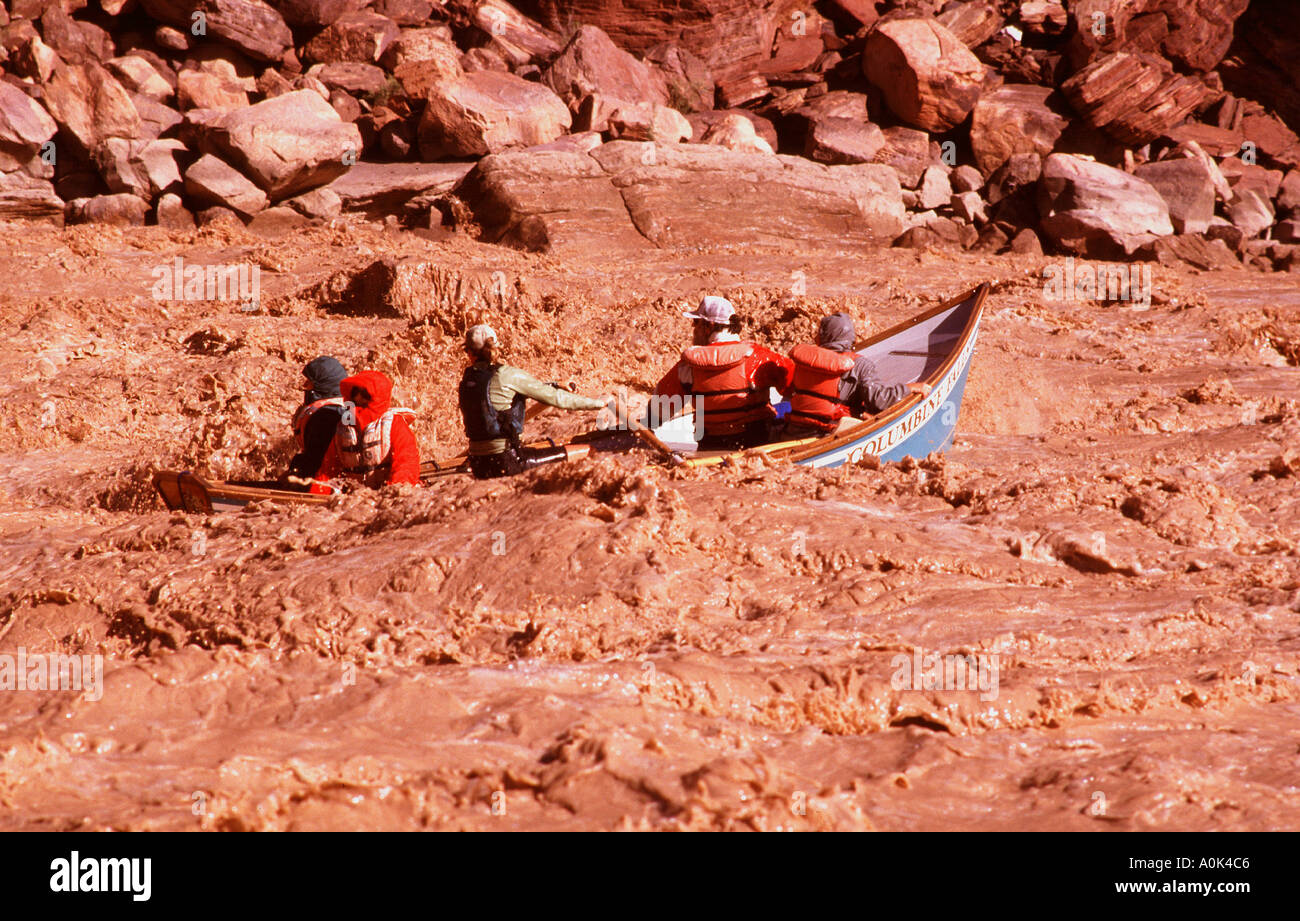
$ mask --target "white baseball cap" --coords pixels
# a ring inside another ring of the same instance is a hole
[[[728,326],[735,313],[735,309],[731,302],[723,297],[710,295],[703,297],[698,308],[695,312],[683,312],[684,317],[694,320],[704,320],[718,326]]]
[[[469,328],[465,334],[465,347],[470,350],[476,352],[482,351],[489,342],[497,343],[497,335],[491,326],[484,324],[477,324]]]

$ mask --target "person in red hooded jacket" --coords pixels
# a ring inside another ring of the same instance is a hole
[[[340,381],[340,392],[344,401],[342,414],[311,491],[318,494],[330,492],[329,481],[339,476],[377,488],[386,484],[403,483],[418,485],[420,461],[417,442],[408,424],[414,419],[414,411],[401,407],[391,408],[392,381],[385,375],[375,370],[365,370]]]
[[[723,297],[705,296],[696,311],[682,314],[693,321],[693,345],[682,352],[682,358],[657,384],[654,395],[668,397],[694,395],[697,399],[697,430],[702,427],[703,435],[698,444],[699,450],[733,450],[752,447],[770,440],[770,423],[777,417],[769,398],[769,387],[784,392],[793,378],[794,366],[788,358],[753,342],[740,340],[740,322],[731,303]]]

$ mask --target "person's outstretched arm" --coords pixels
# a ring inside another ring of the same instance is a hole
[[[755,379],[756,384],[772,387],[785,394],[793,379],[794,371],[794,365],[791,360],[774,351],[759,345],[755,350],[755,358],[762,362]]]
[[[853,385],[849,401],[852,412],[856,415],[880,413],[906,398],[911,390],[906,383],[888,385],[881,381],[875,364],[861,355],[845,378]]]
[[[517,392],[527,397],[557,408],[568,411],[598,410],[606,406],[605,401],[572,393],[541,381],[521,369],[504,366],[497,373],[497,381],[509,395]]]

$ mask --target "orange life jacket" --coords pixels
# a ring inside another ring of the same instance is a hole
[[[346,411],[336,430],[335,441],[340,463],[345,475],[361,479],[372,486],[386,479],[386,467],[391,459],[391,431],[393,420],[397,415],[404,415],[408,425],[415,419],[415,411],[402,407],[389,410],[362,429],[356,422],[355,414]],[[384,476],[373,476],[381,472]]]
[[[790,406],[789,418],[796,423],[830,431],[834,429],[839,419],[849,415],[848,404],[839,398],[839,386],[842,376],[854,367],[855,359],[851,353],[839,352],[806,343],[795,347],[790,356],[795,366],[792,386],[789,394]]]
[[[703,427],[705,435],[731,435],[742,431],[752,423],[773,417],[766,388],[756,386],[750,379],[747,359],[754,353],[754,344],[749,342],[729,342],[720,344],[688,347],[681,355],[692,371],[691,392],[701,398],[696,410],[702,414]]]
[[[299,452],[305,450],[305,434],[308,423],[312,415],[326,405],[342,405],[343,401],[341,396],[322,399],[299,407],[295,412],[292,422],[293,431]]]

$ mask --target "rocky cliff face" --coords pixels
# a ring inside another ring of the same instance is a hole
[[[575,234],[557,223],[553,199],[594,182],[609,186],[560,210],[611,238],[654,246],[686,245],[748,226],[760,241],[812,232],[880,242],[1001,249],[1011,243],[1150,259],[1195,251],[1275,269],[1296,266],[1300,231],[1295,189],[1300,183],[1300,27],[1286,0],[783,0],[625,0],[525,0],[172,0],[14,0],[0,18],[0,218],[189,225],[225,218],[277,227],[330,218],[353,204],[345,189],[365,185],[367,213],[475,227],[515,246],[547,249]],[[1047,209],[1058,194],[1039,187],[1045,160],[1054,156],[1096,160],[1086,179],[1107,208]],[[867,169],[880,209],[864,213],[853,181],[829,193],[827,167],[881,167],[894,181]],[[1176,180],[1187,169],[1213,177],[1213,207],[1190,207]],[[484,157],[494,157],[456,190],[441,171],[391,169],[383,164],[460,162],[463,174]],[[609,142],[638,142],[649,161],[619,173],[600,165],[625,159]],[[1173,221],[1129,220],[1133,201],[1161,202]],[[530,196],[485,194],[487,174],[498,189],[543,182]],[[1200,237],[1194,248],[1170,243],[1175,234]]]

